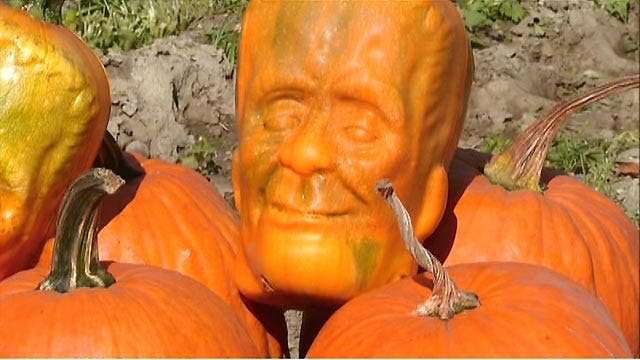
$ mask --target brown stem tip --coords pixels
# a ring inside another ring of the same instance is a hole
[[[416,238],[409,213],[398,198],[389,179],[382,179],[376,185],[376,189],[393,211],[398,221],[403,242],[406,248],[420,266],[433,275],[433,288],[431,297],[417,307],[415,311],[417,315],[438,317],[444,320],[449,319],[462,311],[478,307],[480,303],[476,294],[458,289],[457,285],[453,281],[444,267]]]

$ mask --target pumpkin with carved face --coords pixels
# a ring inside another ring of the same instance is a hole
[[[423,240],[433,231],[442,216],[447,196],[447,170],[459,139],[473,72],[473,57],[463,23],[454,5],[448,1],[342,2],[253,1],[247,8],[243,22],[238,69],[236,106],[240,143],[233,160],[233,182],[237,206],[241,214],[242,251],[238,259],[236,278],[242,293],[253,300],[278,306],[301,308],[316,306],[335,307],[358,294],[416,272],[417,266],[402,244],[395,217],[375,191],[376,180],[389,177],[412,215],[417,236]]]

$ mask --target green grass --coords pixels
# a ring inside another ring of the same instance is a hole
[[[628,20],[629,0],[593,0],[596,5],[602,6],[608,13],[622,21],[626,23]]]
[[[126,51],[148,45],[156,39],[178,34],[186,29],[195,20],[206,15],[227,15],[234,12],[241,11],[246,4],[247,0],[167,0],[163,1],[153,0],[79,0],[72,4],[63,14],[63,23],[72,30],[77,33],[89,44],[94,48],[104,52],[108,50]],[[232,48],[220,41],[219,44],[228,48]]]
[[[456,0],[454,1],[461,11],[465,25],[470,37],[473,46],[477,48],[483,48],[484,44],[480,36],[478,36],[478,31],[484,29],[494,27],[498,27],[505,21],[512,22],[517,24],[526,16],[527,12],[524,6],[522,6],[519,0]]]
[[[469,32],[473,32],[484,27],[490,27],[495,25],[499,25],[501,21],[510,21],[518,24],[527,14],[526,9],[521,4],[519,0],[457,0],[456,3],[461,10],[466,27]]]
[[[179,160],[182,164],[196,170],[204,176],[208,178],[218,173],[221,167],[216,163],[214,158],[217,156],[218,147],[216,145],[212,144],[204,137],[199,137],[197,141],[188,148],[184,156]]]
[[[617,177],[616,162],[620,154],[626,150],[640,147],[640,130],[622,132],[611,139],[589,139],[580,135],[560,133],[554,141],[547,157],[547,166],[560,170],[581,179],[584,183],[609,197],[619,204],[636,224],[640,226],[640,212],[636,209],[625,209],[620,202],[613,186]],[[503,151],[511,144],[511,140],[498,134],[486,137],[480,150],[485,152],[496,153]]]
[[[71,0],[67,1],[72,4],[63,16],[63,23],[77,33],[94,48],[106,53],[108,49],[126,51],[150,44],[155,39],[177,34],[187,28],[191,22],[203,16],[215,14],[226,16],[227,19],[233,19],[243,12],[249,0]],[[526,1],[518,0],[453,0],[461,10],[465,24],[475,46],[482,47],[482,41],[477,34],[479,30],[491,27],[498,27],[505,22],[518,23],[527,16]],[[205,34],[216,47],[223,50],[233,67],[237,58],[239,31],[234,25],[224,20],[219,28],[207,29]],[[591,0],[625,23],[628,19],[629,0]],[[542,26],[534,26],[535,36],[544,37]]]
[[[229,28],[222,27],[222,28],[211,29],[206,34],[211,42],[217,49],[221,49],[225,54],[230,63],[230,66],[235,70],[238,54],[238,47],[240,35],[239,29]]]
[[[526,3],[529,7],[536,3],[519,0],[453,0],[461,11],[466,28],[469,33],[472,43],[476,47],[484,47],[483,42],[478,33],[484,29],[501,27],[505,22],[510,23],[517,24],[525,18],[528,13]],[[628,22],[629,0],[592,0],[596,5],[605,9],[608,13],[621,21]],[[543,38],[546,34],[546,28],[547,24],[543,22],[542,24],[537,23],[532,26],[532,34],[536,37]]]
[[[208,30],[206,34],[213,45],[222,50],[230,62],[231,67],[235,69],[238,53],[238,45],[240,37],[240,29],[236,25],[235,18],[239,18],[248,4],[249,0],[224,0],[222,8],[224,13],[229,14],[222,23],[220,27]]]

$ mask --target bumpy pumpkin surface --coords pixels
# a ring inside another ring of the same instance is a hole
[[[502,153],[491,156],[469,150],[459,150],[450,169],[450,194],[445,216],[433,235],[424,244],[447,264],[483,261],[516,261],[544,265],[564,274],[593,292],[601,299],[622,329],[635,356],[639,354],[640,316],[639,309],[640,231],[613,201],[574,178],[543,167],[551,143],[571,114],[586,105],[627,90],[640,87],[640,75],[634,74],[611,81],[557,104],[544,116],[519,135],[512,145]]]
[[[60,294],[53,291],[33,290],[46,276],[46,268],[40,267],[20,272],[0,282],[0,357],[38,358],[43,357],[65,358],[176,357],[182,358],[203,357],[262,357],[253,342],[244,324],[229,305],[199,282],[173,271],[145,265],[112,263],[107,269],[116,278],[116,283],[107,289],[77,289],[70,293]]]
[[[110,263],[106,268],[100,261],[97,246],[101,201],[120,187],[125,182],[111,171],[103,168],[95,168],[82,175],[70,186],[63,200],[58,217],[51,269],[47,277],[44,266],[18,273],[0,282],[0,337],[0,357],[62,357],[67,358],[92,357],[256,357],[260,356],[244,324],[225,302],[199,282],[176,272],[147,265]]]
[[[431,295],[432,279],[422,274],[380,287],[350,300],[333,315],[318,334],[306,357],[359,358],[424,358],[428,357],[443,358],[461,357],[465,358],[566,357],[630,357],[631,353],[622,333],[600,301],[580,285],[546,268],[522,263],[485,262],[453,266],[448,268],[449,273],[460,287],[475,292],[480,300],[480,307],[460,313],[448,320],[417,315],[413,311]]]
[[[570,176],[555,174],[550,170],[546,171],[546,189],[541,193],[529,190],[509,191],[493,183],[481,172],[490,156],[470,150],[459,150],[450,168],[450,200],[441,223],[431,237],[423,243],[446,265],[485,261],[514,261],[531,263],[549,267],[567,276],[587,288],[603,301],[625,334],[633,350],[637,352],[639,324],[639,231],[622,210],[610,199]]]
[[[0,279],[34,264],[44,241],[51,236],[57,209],[67,186],[80,174],[91,166],[97,152],[108,121],[111,104],[109,84],[102,63],[85,43],[64,27],[45,23],[0,2]]]
[[[218,192],[202,175],[187,167],[157,159],[146,159],[137,154],[125,155],[131,167],[142,169],[142,174],[130,180],[116,193],[103,201],[102,212],[103,226],[98,235],[100,259],[112,261],[152,265],[180,272],[201,282],[227,302],[247,324],[252,338],[261,352],[261,357],[281,357],[283,352],[280,342],[286,342],[286,326],[282,313],[272,308],[246,302],[239,293],[232,276],[232,269],[239,244],[239,221],[237,216]],[[52,238],[42,252],[40,264],[47,266],[51,263]]]
[[[243,22],[237,82],[237,114],[240,144],[233,161],[233,182],[237,206],[241,214],[242,248],[238,258],[236,278],[242,293],[253,300],[284,307],[337,306],[357,294],[416,272],[417,266],[402,246],[393,215],[375,192],[375,182],[382,177],[392,178],[413,216],[417,233],[425,237],[436,227],[445,205],[447,188],[446,171],[459,138],[473,71],[473,61],[468,38],[459,14],[449,1],[350,2],[254,1],[247,8]]]

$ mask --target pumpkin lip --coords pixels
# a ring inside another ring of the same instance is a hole
[[[266,206],[264,212],[268,217],[272,217],[279,222],[286,223],[311,223],[323,221],[330,218],[343,217],[354,212],[349,209],[342,209],[326,207],[321,205],[316,205],[303,207],[293,204],[278,201],[269,203]]]

